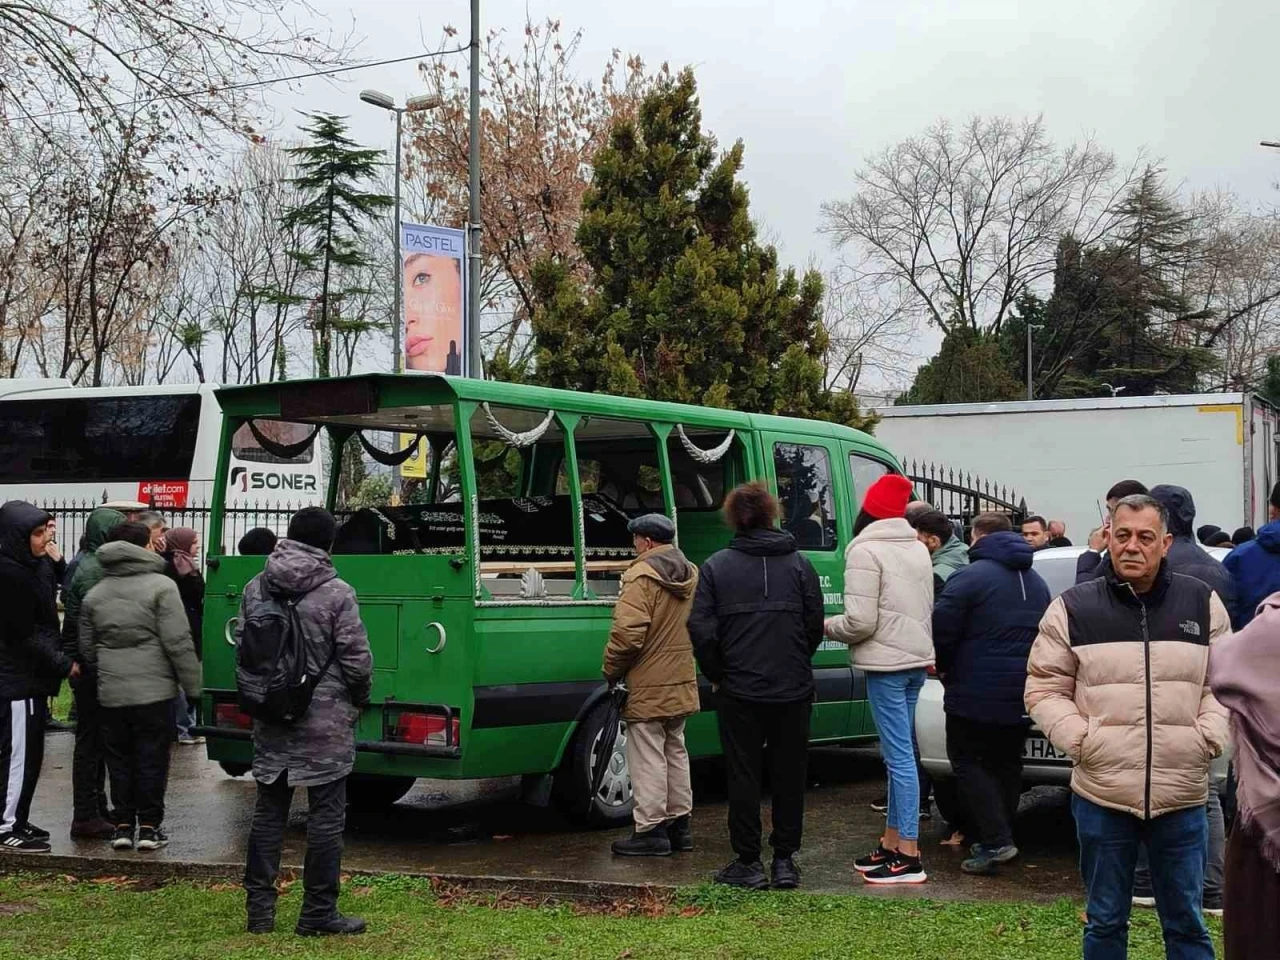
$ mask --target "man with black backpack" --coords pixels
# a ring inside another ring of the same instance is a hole
[[[276,888],[284,833],[295,786],[308,788],[307,848],[304,866],[304,901],[295,932],[302,936],[364,933],[365,921],[337,913],[347,781],[355,760],[355,726],[360,706],[368,701],[372,680],[372,656],[353,588],[338,578],[329,554],[337,529],[333,516],[320,507],[300,510],[290,521],[287,534],[267,559],[264,571],[245,587],[236,630],[238,647],[237,682],[242,707],[255,716],[253,775],[258,785],[257,803],[249,839],[245,877],[249,933],[271,933],[275,926]]]

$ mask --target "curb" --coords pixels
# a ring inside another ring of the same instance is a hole
[[[245,867],[239,863],[210,863],[56,855],[28,855],[0,852],[0,876],[20,874],[47,874],[83,877],[121,876],[142,879],[240,882]],[[394,870],[366,871],[343,870],[348,875],[383,875],[435,881],[470,891],[585,901],[609,901],[670,895],[678,889],[676,885],[657,883],[636,883],[481,875],[463,875]],[[281,874],[302,877],[302,865],[282,865]]]

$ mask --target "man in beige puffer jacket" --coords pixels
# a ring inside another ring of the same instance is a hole
[[[1228,613],[1218,596],[1200,580],[1171,572],[1165,559],[1171,539],[1165,507],[1146,495],[1121,499],[1113,511],[1109,548],[1112,574],[1068,589],[1047,609],[1030,656],[1025,701],[1031,716],[1055,746],[1073,758],[1073,805],[1081,851],[1081,868],[1088,895],[1084,958],[1125,957],[1134,871],[1140,843],[1147,845],[1157,902],[1169,957],[1211,960],[1214,954],[1199,906],[1209,840],[1205,810],[1210,760],[1224,750],[1227,738],[1226,712],[1211,695],[1207,678],[1210,644],[1230,632]]]

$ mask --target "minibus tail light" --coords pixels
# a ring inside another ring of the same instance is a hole
[[[239,710],[238,704],[230,702],[216,703],[214,707],[214,726],[224,728],[250,730],[253,725],[252,718]]]
[[[460,743],[460,718],[456,711],[447,709],[443,711],[408,709],[401,709],[397,714],[388,718],[387,729],[387,739],[393,742],[417,745],[456,746]]]

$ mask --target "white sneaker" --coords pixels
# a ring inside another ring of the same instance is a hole
[[[1202,911],[1204,915],[1221,919],[1224,914],[1223,908],[1204,908]]]
[[[1134,896],[1132,899],[1132,905],[1136,907],[1149,908],[1155,908],[1156,904],[1156,901],[1154,897],[1144,897]]]

